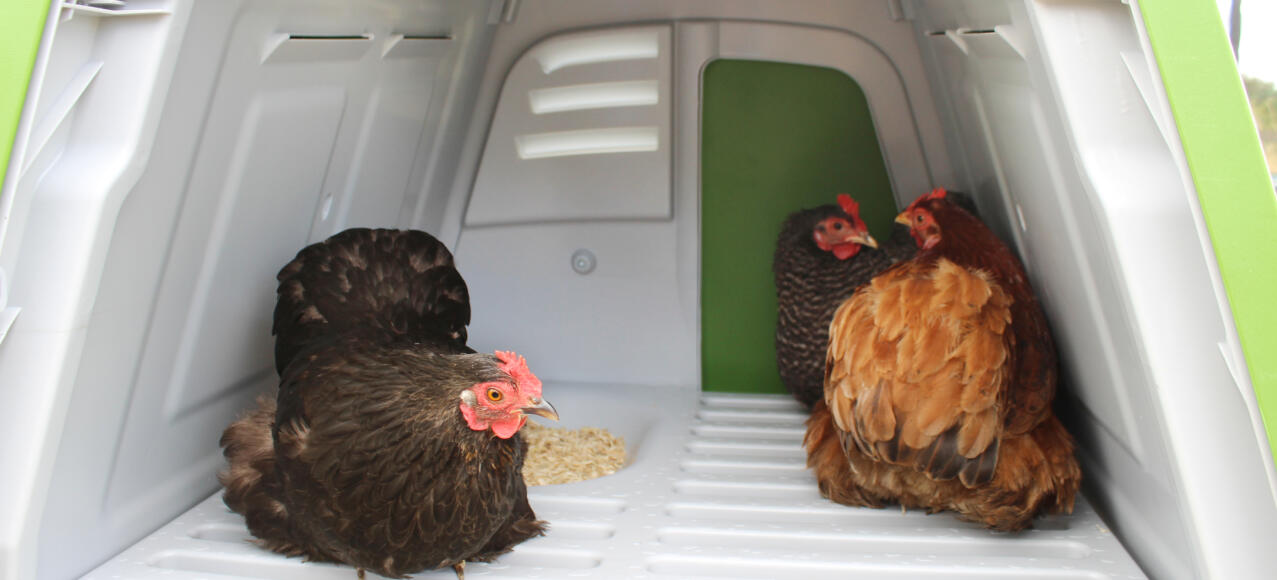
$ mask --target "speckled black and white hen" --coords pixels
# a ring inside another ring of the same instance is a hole
[[[777,296],[776,356],[779,373],[785,387],[800,403],[809,408],[822,397],[829,324],[835,311],[858,287],[896,262],[913,256],[917,249],[903,227],[880,247],[872,238],[859,214],[859,204],[846,194],[840,194],[837,203],[803,210],[791,214],[784,222],[772,263]]]

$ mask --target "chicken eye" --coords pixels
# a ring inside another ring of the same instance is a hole
[[[495,402],[499,401],[503,398],[503,394],[498,390],[494,388],[489,388],[486,393],[487,398],[491,401]]]
[[[836,230],[842,230],[844,225],[840,222],[834,222],[833,225],[833,229]]]
[[[918,223],[922,223],[924,221],[924,217],[921,213],[916,215],[916,220]]]

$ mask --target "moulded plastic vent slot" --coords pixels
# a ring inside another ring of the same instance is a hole
[[[656,151],[659,147],[659,131],[657,127],[618,127],[620,128],[591,129],[520,135],[514,138],[519,159],[535,159],[568,156],[613,153],[642,152]]]
[[[638,80],[562,86],[531,90],[528,95],[532,113],[543,114],[580,110],[634,106],[653,105],[659,103],[659,83],[655,80]]]
[[[373,44],[373,34],[344,34],[322,35],[299,33],[276,33],[267,37],[260,61],[264,64],[273,64],[307,62],[330,62],[359,60]]]
[[[643,30],[620,33],[610,33],[598,35],[569,37],[549,40],[537,50],[534,57],[540,65],[544,73],[548,74],[565,67],[608,62],[657,58],[659,54],[659,43],[657,31]]]
[[[413,34],[395,34],[387,38],[382,49],[382,58],[388,60],[394,59],[443,57],[453,45],[453,36],[446,34],[431,35]]]

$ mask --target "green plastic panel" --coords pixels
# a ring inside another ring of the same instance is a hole
[[[1243,88],[1215,2],[1208,0],[1141,0],[1139,4],[1201,205],[1267,432],[1271,449],[1277,451],[1277,228],[1277,202]],[[1271,33],[1258,26],[1246,30],[1253,35]]]
[[[705,391],[784,392],[775,363],[774,344],[776,300],[771,268],[776,239],[785,216],[799,209],[835,202],[836,194],[847,191],[861,202],[862,215],[875,237],[886,238],[897,209],[864,92],[854,80],[840,71],[820,67],[759,61],[721,60],[710,63],[703,75],[701,242],[702,384]]]
[[[4,16],[0,18],[0,183],[4,180],[25,98],[30,77],[38,50],[45,22],[49,9],[49,0],[22,0],[6,4],[2,10]]]

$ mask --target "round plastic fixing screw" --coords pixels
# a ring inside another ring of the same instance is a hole
[[[583,275],[588,274],[594,270],[597,261],[595,255],[590,251],[586,249],[578,249],[572,254],[571,261],[572,269],[579,274]]]

